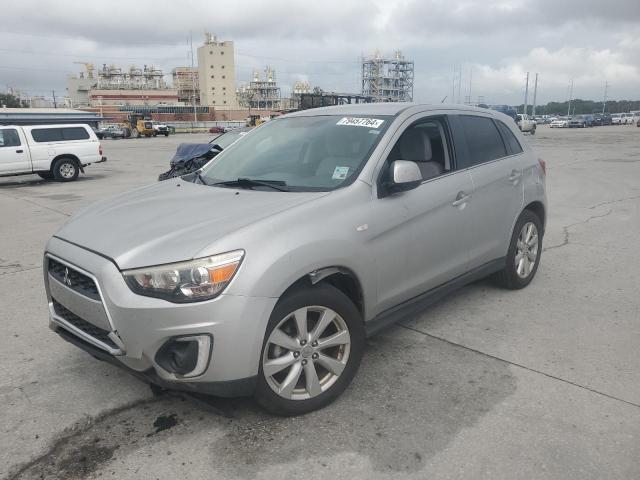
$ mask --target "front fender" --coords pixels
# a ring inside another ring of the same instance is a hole
[[[362,289],[363,301],[366,319],[367,306],[375,302],[376,290],[373,260],[368,258],[361,245],[344,240],[323,240],[311,242],[276,255],[271,252],[247,251],[245,258],[237,277],[229,287],[228,294],[278,298],[294,283],[301,278],[316,270],[328,267],[341,267],[353,272]]]

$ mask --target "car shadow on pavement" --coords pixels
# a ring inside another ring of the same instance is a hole
[[[65,430],[45,454],[15,469],[8,478],[82,478],[93,472],[111,471],[111,475],[128,476],[128,464],[136,464],[136,470],[156,467],[158,459],[150,455],[140,458],[137,452],[159,451],[163,462],[170,461],[175,468],[189,468],[190,463],[210,462],[208,470],[216,478],[254,478],[258,473],[267,476],[284,471],[315,471],[309,478],[340,472],[343,477],[351,473],[362,476],[364,472],[392,475],[419,472],[431,458],[446,447],[462,430],[474,424],[516,390],[516,381],[507,364],[396,325],[370,339],[362,364],[352,386],[336,401],[326,408],[300,417],[286,418],[272,416],[264,412],[250,399],[227,399],[170,393],[149,398],[105,412],[89,421]],[[167,442],[171,446],[170,457],[163,457]]]

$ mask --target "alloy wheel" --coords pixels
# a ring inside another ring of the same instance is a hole
[[[343,318],[334,310],[321,306],[309,306],[298,309],[284,317],[271,332],[265,345],[262,360],[263,373],[268,384],[275,393],[288,400],[304,400],[315,397],[328,390],[339,378],[346,366],[349,358],[351,339],[349,330]]]
[[[75,174],[75,166],[70,163],[63,163],[59,168],[60,175],[64,178],[68,179],[72,178]]]
[[[521,278],[527,278],[531,273],[534,267],[538,254],[539,243],[537,227],[533,222],[526,222],[519,235],[516,246],[515,265],[517,275]]]

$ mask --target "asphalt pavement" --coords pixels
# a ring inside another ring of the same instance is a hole
[[[574,130],[539,128],[536,136],[526,136],[546,162],[550,211],[541,264],[536,279],[524,291],[504,291],[483,280],[456,292],[414,318],[409,318],[370,339],[360,370],[352,386],[332,406],[302,417],[280,418],[267,415],[249,399],[220,399],[178,394],[155,396],[142,382],[64,342],[48,329],[41,263],[44,243],[68,217],[91,202],[156,181],[180,142],[208,140],[206,135],[181,135],[158,138],[103,141],[107,163],[90,166],[73,184],[46,182],[35,176],[0,178],[0,308],[3,331],[0,346],[0,479],[116,478],[121,479],[245,479],[259,478],[450,479],[627,479],[640,478],[640,277],[638,243],[640,236],[640,128],[621,126]]]

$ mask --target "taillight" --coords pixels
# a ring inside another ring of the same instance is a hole
[[[538,161],[543,174],[546,175],[546,163],[543,159],[539,158]]]
[[[101,144],[99,144],[99,155],[102,156],[103,154],[103,148]]]

